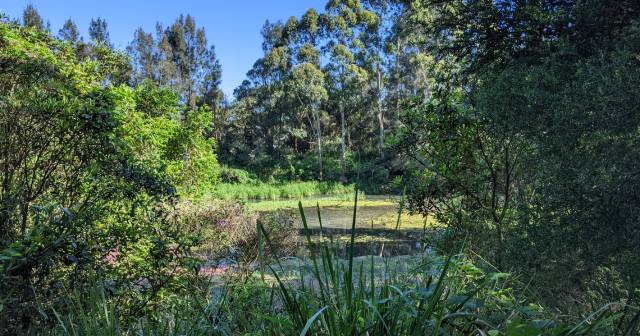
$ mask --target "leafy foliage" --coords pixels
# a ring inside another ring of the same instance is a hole
[[[186,121],[181,121],[178,114],[183,108],[177,101],[176,95],[152,86],[141,86],[134,89],[120,84],[121,69],[128,67],[128,59],[121,54],[98,44],[91,51],[97,57],[87,58],[74,45],[57,40],[42,30],[2,22],[0,26],[0,86],[2,91],[0,120],[2,151],[0,178],[3,182],[0,192],[0,280],[1,332],[27,330],[40,323],[48,323],[36,309],[48,311],[59,306],[64,288],[86,289],[98,283],[113,296],[127,316],[138,316],[157,303],[177,296],[189,280],[189,271],[194,265],[189,253],[197,241],[184,232],[168,201],[175,196],[176,185],[181,194],[190,194],[196,185],[216,182],[218,171],[213,142],[205,137],[210,120],[206,108],[188,111]]]
[[[640,10],[637,3],[624,1],[609,5],[601,1],[544,1],[535,3],[464,1],[441,2],[417,1],[410,20],[428,36],[419,43],[432,51],[434,58],[452,66],[444,69],[435,67],[432,73],[444,83],[429,99],[410,105],[405,116],[405,124],[395,145],[420,166],[408,183],[411,203],[416,211],[435,214],[451,228],[447,241],[464,241],[502,267],[537,275],[534,283],[552,303],[567,308],[570,302],[578,301],[591,308],[620,298],[635,303],[638,283],[632,279],[637,270],[638,261],[633,251],[638,244],[636,193],[638,182],[636,171],[638,126],[637,93],[638,17]],[[600,278],[605,264],[611,277],[620,276],[614,283],[624,283],[624,290],[610,291],[594,285],[589,279]]]

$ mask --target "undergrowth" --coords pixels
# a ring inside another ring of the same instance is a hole
[[[614,302],[570,323],[562,322],[540,305],[532,303],[512,289],[512,278],[508,273],[492,272],[477,267],[462,253],[446,257],[427,250],[410,258],[354,257],[355,230],[357,202],[356,196],[350,242],[344,251],[330,236],[325,239],[311,239],[301,202],[299,206],[309,253],[309,259],[294,261],[298,270],[292,275],[284,268],[291,265],[292,259],[267,258],[273,244],[269,230],[258,223],[256,234],[260,260],[254,273],[239,277],[229,274],[221,284],[213,286],[207,293],[194,291],[193,295],[171,305],[157,307],[155,314],[137,317],[131,322],[119,314],[117,305],[100,288],[89,298],[77,292],[70,297],[66,312],[52,312],[54,327],[45,330],[40,334],[63,335],[328,335],[487,335],[495,336],[558,335],[634,335],[634,324],[619,323],[620,311],[633,311],[637,319],[640,313],[638,308]],[[318,219],[323,222],[317,207]]]

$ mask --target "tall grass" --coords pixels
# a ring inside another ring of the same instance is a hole
[[[63,311],[52,310],[48,317],[55,325],[50,328],[43,328],[28,334],[59,336],[113,336],[136,335],[156,335],[160,336],[181,335],[227,335],[219,326],[211,323],[210,318],[216,314],[215,305],[209,305],[205,302],[199,303],[193,298],[181,302],[178,306],[166,307],[158,307],[154,314],[136,317],[128,316],[122,312],[116,301],[108,299],[103,288],[97,287],[89,293],[72,292],[65,298],[66,304]]]
[[[226,183],[217,184],[212,192],[213,197],[225,199],[254,200],[271,200],[288,199],[315,196],[328,196],[349,194],[353,189],[353,185],[345,185],[338,183],[315,181],[309,181],[305,182],[288,182],[275,184],[261,183],[244,183],[240,184]]]

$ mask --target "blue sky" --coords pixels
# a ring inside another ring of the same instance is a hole
[[[124,48],[130,42],[137,27],[142,27],[147,31],[154,31],[155,24],[158,20],[165,26],[173,22],[178,15],[190,13],[196,20],[197,26],[204,26],[210,43],[214,44],[223,68],[222,89],[230,98],[235,87],[239,85],[254,62],[262,55],[260,30],[266,19],[271,21],[284,20],[291,16],[300,16],[309,8],[313,7],[319,10],[323,8],[327,0],[155,0],[100,0],[0,0],[0,11],[13,18],[21,17],[23,9],[29,4],[33,4],[44,19],[50,21],[52,32],[56,34],[66,19],[71,18],[78,26],[86,40],[88,24],[92,17],[103,17],[108,23],[111,41],[118,48]]]

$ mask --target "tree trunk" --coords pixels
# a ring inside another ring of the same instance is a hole
[[[339,103],[339,107],[341,119],[341,143],[342,155],[341,162],[343,166],[343,171],[344,169],[344,162],[346,155],[346,134],[345,119],[344,108],[342,104],[343,103]]]
[[[384,137],[384,118],[382,104],[382,76],[381,72],[380,65],[378,65],[377,70],[377,106],[378,112],[377,116],[379,127],[379,152],[381,156],[383,155]]]
[[[316,119],[317,139],[318,143],[317,144],[318,153],[319,169],[319,180],[322,181],[323,179],[323,171],[322,150],[322,137],[321,130],[320,115],[319,111],[316,111]]]
[[[28,214],[29,206],[27,202],[24,202],[21,206],[21,231],[20,233],[23,237],[26,232],[27,228]]]
[[[396,120],[399,121],[400,117],[401,87],[401,76],[400,63],[401,43],[399,35],[396,42]]]

